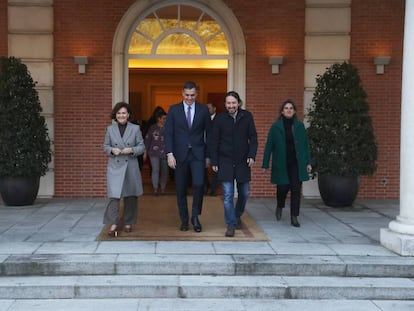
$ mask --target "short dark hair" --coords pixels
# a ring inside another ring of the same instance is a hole
[[[236,98],[239,105],[243,104],[242,103],[242,101],[238,93],[234,91],[230,91],[228,92],[227,92],[224,98],[224,102],[225,102],[227,97],[230,96],[234,97]]]
[[[111,114],[111,119],[116,120],[116,113],[122,108],[126,108],[130,118],[132,114],[132,111],[129,104],[125,102],[118,102],[113,108]]]
[[[163,117],[164,116],[168,115],[167,114],[164,110],[160,110],[156,112],[154,116],[155,118],[155,120],[157,120]]]
[[[198,87],[195,82],[191,81],[187,81],[184,83],[183,90],[186,89],[196,89],[196,91],[198,91]]]

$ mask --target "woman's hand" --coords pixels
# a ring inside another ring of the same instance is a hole
[[[117,148],[112,148],[111,151],[112,154],[116,156],[120,154],[121,154],[121,149]]]
[[[133,149],[130,147],[128,148],[126,148],[122,149],[121,154],[122,154],[126,155],[131,154],[133,153]]]

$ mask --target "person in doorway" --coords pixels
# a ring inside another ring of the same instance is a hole
[[[118,235],[117,227],[120,220],[119,209],[120,211],[120,199],[123,198],[124,204],[124,211],[123,215],[124,231],[128,233],[132,231],[132,224],[135,224],[137,220],[138,196],[143,194],[142,180],[137,159],[145,150],[144,141],[139,126],[128,121],[131,114],[130,106],[124,102],[119,102],[114,107],[111,114],[111,118],[117,122],[107,127],[103,148],[104,153],[108,156],[107,173],[107,189],[109,200],[104,214],[103,223],[111,225],[108,235],[114,237]]]
[[[207,150],[206,141],[208,135],[211,119],[206,105],[196,102],[196,98],[198,93],[198,87],[194,82],[189,81],[184,84],[182,91],[183,101],[170,107],[167,116],[167,120],[165,128],[165,140],[168,165],[175,170],[176,193],[178,209],[181,222],[180,231],[188,231],[189,218],[187,200],[187,190],[189,177],[191,176],[193,201],[192,202],[192,208],[191,221],[194,231],[198,232],[202,232],[202,226],[198,217],[201,213],[204,193],[204,181],[205,169],[207,161],[206,154]]]
[[[157,117],[158,117],[160,113],[164,113],[166,116],[166,111],[160,106],[156,106],[153,111],[149,119],[144,123],[145,125],[142,130],[143,134],[144,138],[145,137],[147,132],[151,126],[157,123]]]
[[[224,103],[226,111],[218,115],[215,119],[212,132],[210,151],[212,170],[217,173],[217,179],[222,182],[222,188],[224,203],[224,207],[225,221],[228,226],[224,236],[231,237],[235,236],[235,229],[240,229],[242,225],[241,218],[244,212],[246,203],[250,192],[251,168],[255,161],[258,146],[257,133],[252,113],[245,110],[241,109],[242,100],[237,92],[231,91],[226,94]],[[238,196],[236,205],[234,207],[234,185],[235,181],[237,186]]]
[[[164,134],[166,119],[166,113],[163,111],[159,111],[155,117],[157,121],[148,130],[144,140],[146,150],[144,154],[144,162],[148,155],[151,165],[151,175],[154,194],[158,196],[158,193],[165,194],[166,187],[168,174],[168,166],[165,151],[165,143]]]
[[[206,168],[205,183],[206,192],[207,194],[209,189],[210,190],[209,195],[212,196],[216,196],[217,194],[218,183],[217,180],[217,174],[212,169],[211,171],[208,167]],[[211,102],[210,101],[207,105],[210,115],[211,122],[211,126],[212,128],[214,122],[213,122],[216,116],[216,107],[215,103]]]
[[[308,180],[312,170],[310,153],[309,148],[306,130],[303,123],[297,119],[296,114],[297,109],[295,103],[291,100],[286,100],[281,106],[279,120],[272,124],[268,134],[264,152],[262,167],[266,172],[269,167],[270,158],[272,158],[271,181],[273,184],[277,184],[277,205],[275,214],[278,221],[281,219],[286,198],[289,191],[291,196],[290,203],[291,225],[296,227],[300,227],[297,217],[299,216],[300,203],[302,182]]]
[[[141,129],[143,137],[146,137],[146,135],[148,131],[151,126],[157,123],[157,116],[161,113],[165,113],[166,115],[166,111],[160,106],[156,106],[153,111],[149,119],[143,122]],[[146,162],[144,159],[144,154],[138,158],[141,164],[141,166]],[[150,170],[150,174],[152,177],[152,168],[151,163],[149,160],[148,163]]]

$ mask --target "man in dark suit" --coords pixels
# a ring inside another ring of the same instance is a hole
[[[183,101],[170,107],[167,116],[167,121],[165,127],[165,139],[167,158],[169,167],[175,170],[175,176],[177,203],[181,222],[180,231],[188,231],[189,221],[189,217],[187,201],[187,189],[190,175],[192,182],[192,190],[193,198],[191,220],[193,227],[196,232],[201,232],[202,227],[198,217],[201,213],[204,191],[204,184],[207,146],[206,141],[210,126],[210,115],[206,106],[195,101],[198,93],[198,87],[194,82],[189,81],[184,84],[182,93],[183,97]]]

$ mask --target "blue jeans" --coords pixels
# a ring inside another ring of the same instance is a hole
[[[234,207],[234,181],[230,182],[222,182],[222,187],[224,202],[225,221],[228,227],[236,227],[237,222],[237,218],[241,217],[245,209],[245,206],[250,193],[250,186],[249,182],[241,183],[237,183],[238,199],[237,197],[236,207]]]

